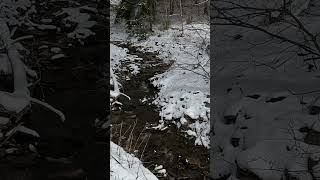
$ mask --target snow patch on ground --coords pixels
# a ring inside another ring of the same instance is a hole
[[[145,168],[140,160],[132,155],[126,152],[125,151],[124,149],[112,142],[110,142],[111,148],[110,153],[111,151],[110,164],[110,170],[111,174],[110,179],[113,180],[158,180],[158,178],[146,168]],[[164,173],[162,168],[156,170],[160,170],[162,169],[162,171],[158,173]]]
[[[120,5],[121,1],[122,0],[110,0],[110,5],[111,5],[115,6]]]
[[[173,65],[169,70],[162,74],[157,75],[151,79],[153,85],[161,90],[153,103],[161,107],[160,116],[168,122],[172,122],[176,124],[180,127],[181,123],[174,120],[184,121],[187,117],[197,121],[194,123],[189,122],[189,127],[196,135],[196,144],[209,147],[209,139],[208,135],[209,131],[209,116],[210,110],[209,106],[210,100],[210,83],[209,85],[210,63],[207,48],[209,44],[210,26],[207,24],[192,24],[188,25],[185,25],[183,35],[179,26],[172,26],[168,31],[160,31],[156,30],[155,33],[144,41],[131,40],[138,46],[142,46],[141,51],[155,52],[159,53],[159,57],[166,62],[173,61]]]
[[[169,29],[165,31],[161,31],[156,29],[154,33],[145,40],[139,41],[134,37],[130,37],[125,30],[124,25],[120,23],[111,25],[111,41],[116,41],[129,42],[140,49],[143,52],[153,52],[158,53],[158,57],[164,60],[165,63],[174,62],[169,70],[162,74],[159,74],[150,79],[152,84],[160,89],[158,97],[152,102],[161,108],[160,113],[161,118],[160,123],[156,128],[161,129],[165,128],[164,122],[174,123],[178,127],[185,126],[196,134],[195,144],[209,147],[209,134],[210,127],[209,120],[210,110],[209,106],[210,102],[210,85],[209,81],[210,71],[210,64],[208,47],[210,40],[210,26],[207,24],[193,24],[185,25],[183,35],[180,26],[174,25]],[[190,122],[191,119],[196,122]]]
[[[111,53],[110,56],[110,73],[111,71],[110,79],[110,83],[113,87],[110,91],[110,95],[111,95],[110,99],[111,105],[117,104],[121,104],[120,102],[116,101],[117,97],[121,95],[126,95],[122,93],[121,94],[120,88],[121,90],[121,84],[120,84],[118,75],[125,71],[129,71],[131,74],[136,75],[140,72],[140,66],[139,61],[141,61],[141,58],[140,58],[135,55],[128,54],[128,50],[127,48],[123,48],[111,43],[110,46]]]
[[[63,22],[66,27],[70,27],[72,25],[69,23],[77,23],[77,25],[73,32],[70,32],[68,35],[69,38],[78,39],[84,39],[90,36],[95,34],[94,32],[90,30],[96,23],[95,21],[90,21],[90,14],[81,12],[82,9],[89,10],[94,9],[87,6],[82,6],[84,7],[72,8],[62,8],[61,12],[57,13],[57,16],[65,14],[69,15],[61,21]],[[96,12],[95,8],[93,11],[95,10]]]
[[[309,114],[306,106],[301,104],[301,99],[287,92],[278,90],[273,93],[267,89],[264,91],[256,91],[254,95],[246,94],[238,98],[227,98],[232,95],[217,96],[216,107],[224,107],[224,110],[219,109],[215,112],[216,116],[214,128],[215,135],[211,138],[211,147],[214,155],[212,160],[216,170],[212,173],[213,178],[218,178],[225,175],[231,174],[235,175],[237,169],[235,164],[231,163],[236,161],[238,166],[244,169],[249,170],[258,176],[263,179],[280,179],[284,176],[284,172],[287,170],[291,176],[297,177],[299,179],[310,175],[307,168],[308,164],[307,159],[319,152],[320,147],[304,143],[306,133],[300,131],[301,128],[306,128],[314,129],[319,124],[318,117]]]
[[[31,1],[27,0],[16,0],[18,1],[10,0],[2,0],[0,4],[0,19],[5,21],[6,22],[10,25],[14,26],[23,24],[25,21],[29,19],[29,13],[33,10]],[[22,16],[18,9],[22,9],[24,11],[30,11],[23,15]]]

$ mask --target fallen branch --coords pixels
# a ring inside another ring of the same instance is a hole
[[[113,90],[110,91],[110,95],[111,97],[116,99],[118,96],[122,95],[129,99],[130,101],[131,99],[131,98],[125,94],[121,92],[120,93],[120,88],[116,77],[111,67],[110,70],[110,78],[111,78],[113,87],[114,87]]]
[[[34,103],[36,103],[43,106],[47,108],[58,115],[62,121],[66,121],[64,120],[66,119],[64,114],[59,110],[55,108],[49,104],[45,102],[39,100],[35,98],[30,97],[30,101]]]
[[[16,95],[23,97],[23,96],[26,97],[30,95],[27,84],[27,79],[26,72],[24,67],[24,63],[20,60],[20,55],[18,51],[15,47],[13,43],[14,42],[11,38],[11,34],[9,28],[6,23],[2,20],[0,20],[0,38],[2,41],[6,50],[9,59],[11,64],[14,81],[14,90],[13,94]]]

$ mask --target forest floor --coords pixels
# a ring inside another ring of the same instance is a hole
[[[108,78],[105,73],[108,67],[107,46],[107,34],[109,30],[107,6],[98,7],[95,1],[38,1],[32,4],[36,11],[30,19],[34,24],[18,27],[15,36],[33,35],[33,39],[21,41],[21,45],[25,48],[24,59],[25,63],[38,74],[39,79],[29,88],[32,96],[48,103],[65,114],[66,120],[62,123],[56,114],[41,106],[33,104],[30,112],[21,119],[25,126],[35,131],[41,137],[35,137],[29,134],[17,132],[1,145],[0,179],[22,179],[26,180],[65,179],[106,179],[106,170],[109,165],[106,155],[108,151],[109,135],[108,131],[98,128],[107,117]],[[75,37],[77,27],[79,31],[79,37],[85,35],[91,30],[88,37],[82,38]],[[90,26],[82,29],[78,27],[89,22],[95,22]],[[11,82],[6,81],[8,88]],[[79,17],[80,21],[76,22]]]

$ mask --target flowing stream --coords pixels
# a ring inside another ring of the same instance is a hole
[[[125,96],[119,99],[123,105],[121,110],[112,112],[112,140],[120,145],[130,152],[133,153],[142,160],[144,166],[148,168],[162,179],[183,179],[202,180],[207,176],[208,172],[209,154],[208,149],[193,144],[194,141],[187,138],[172,124],[167,129],[162,131],[158,130],[150,129],[150,127],[156,126],[161,118],[159,115],[159,108],[152,104],[152,100],[157,96],[158,89],[154,87],[149,80],[153,76],[164,72],[169,68],[171,64],[167,64],[157,57],[156,53],[151,53],[139,51],[136,47],[126,44],[120,44],[120,46],[129,50],[129,54],[137,56],[142,59],[140,73],[136,75],[132,75],[128,72],[120,75],[124,79],[120,82],[123,87],[122,91],[132,99],[128,100]],[[153,171],[156,165],[162,165],[167,172],[167,177],[163,177],[155,171]],[[125,80],[127,76],[131,80]],[[148,99],[145,101],[141,100]]]

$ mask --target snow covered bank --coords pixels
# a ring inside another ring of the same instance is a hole
[[[145,168],[140,160],[132,155],[128,153],[121,147],[111,142],[111,155],[110,159],[111,175],[111,180],[131,180],[135,179],[140,180],[157,180],[158,178],[146,168]],[[117,101],[117,98],[121,95],[127,96],[122,92],[121,87],[122,87],[119,81],[123,71],[128,71],[132,74],[135,75],[139,73],[139,63],[138,63],[141,59],[134,55],[128,54],[129,49],[120,47],[114,44],[110,44],[111,52],[111,63],[110,70],[111,74],[110,79],[110,83],[113,87],[110,91],[110,98],[111,106],[122,105],[122,103]],[[125,62],[127,66],[123,66]],[[131,97],[128,97],[129,102]]]
[[[141,161],[137,158],[132,155],[127,153],[124,149],[117,145],[112,142],[111,141],[110,160],[110,171],[111,175],[110,179],[113,180],[159,180],[156,176],[143,166]]]
[[[111,51],[110,76],[110,84],[113,88],[110,91],[110,101],[112,106],[116,104],[122,105],[120,104],[122,103],[115,100],[121,95],[126,96],[125,94],[121,92],[121,83],[120,85],[118,74],[120,74],[124,72],[125,71],[129,71],[131,74],[136,75],[140,72],[140,63],[139,63],[142,59],[135,55],[128,54],[128,50],[127,48],[123,48],[111,43],[110,46]],[[129,100],[131,98],[127,96]],[[122,65],[126,64],[126,66]]]
[[[209,116],[210,110],[209,106],[210,100],[210,86],[209,82],[210,70],[210,64],[208,48],[209,43],[210,27],[208,24],[192,24],[185,25],[183,35],[180,30],[180,26],[172,26],[168,31],[162,31],[156,30],[155,33],[144,41],[137,41],[133,40],[137,46],[142,46],[141,51],[157,52],[160,58],[166,62],[173,61],[173,65],[167,72],[157,75],[151,79],[153,85],[161,90],[153,103],[161,107],[160,116],[162,117],[161,124],[165,121],[176,124],[178,128],[184,125],[188,128],[187,134],[196,137],[195,144],[209,146]]]
[[[209,118],[210,110],[209,106],[210,102],[210,87],[209,78],[210,74],[209,45],[210,26],[207,24],[193,24],[185,25],[183,35],[179,25],[174,25],[169,29],[165,31],[155,30],[155,32],[145,40],[139,41],[133,37],[129,37],[124,28],[120,23],[111,27],[111,41],[131,42],[134,46],[139,47],[141,51],[148,52],[154,52],[158,53],[159,58],[163,59],[165,63],[173,62],[172,67],[165,73],[156,75],[154,78],[150,79],[152,84],[160,89],[158,96],[153,103],[160,107],[160,115],[162,118],[160,121],[161,127],[165,128],[163,122],[173,123],[180,127],[188,128],[185,134],[196,137],[195,144],[209,147]],[[114,53],[118,52],[115,48]]]
[[[122,148],[111,141],[110,158],[110,180],[134,180],[132,179],[140,180],[158,180],[158,178],[146,168],[145,168],[140,160],[132,155],[128,153]],[[136,60],[141,60],[133,55],[128,54],[128,49],[120,47],[112,43],[110,45],[110,85],[112,86],[110,90],[110,104],[113,108],[116,104],[121,106],[123,104],[116,99],[121,95],[127,96],[121,91],[121,85],[119,81],[119,76],[121,72],[125,70],[126,67],[132,67],[128,69],[131,73],[135,75],[139,73],[139,65]],[[111,41],[124,41],[128,36],[126,32],[122,30],[111,30]],[[114,22],[115,14],[114,11],[111,15],[111,29],[119,27],[113,24]],[[112,0],[111,5],[117,5],[122,1],[116,0]],[[121,66],[126,62],[130,64],[125,67]],[[130,97],[127,98],[130,100]]]

